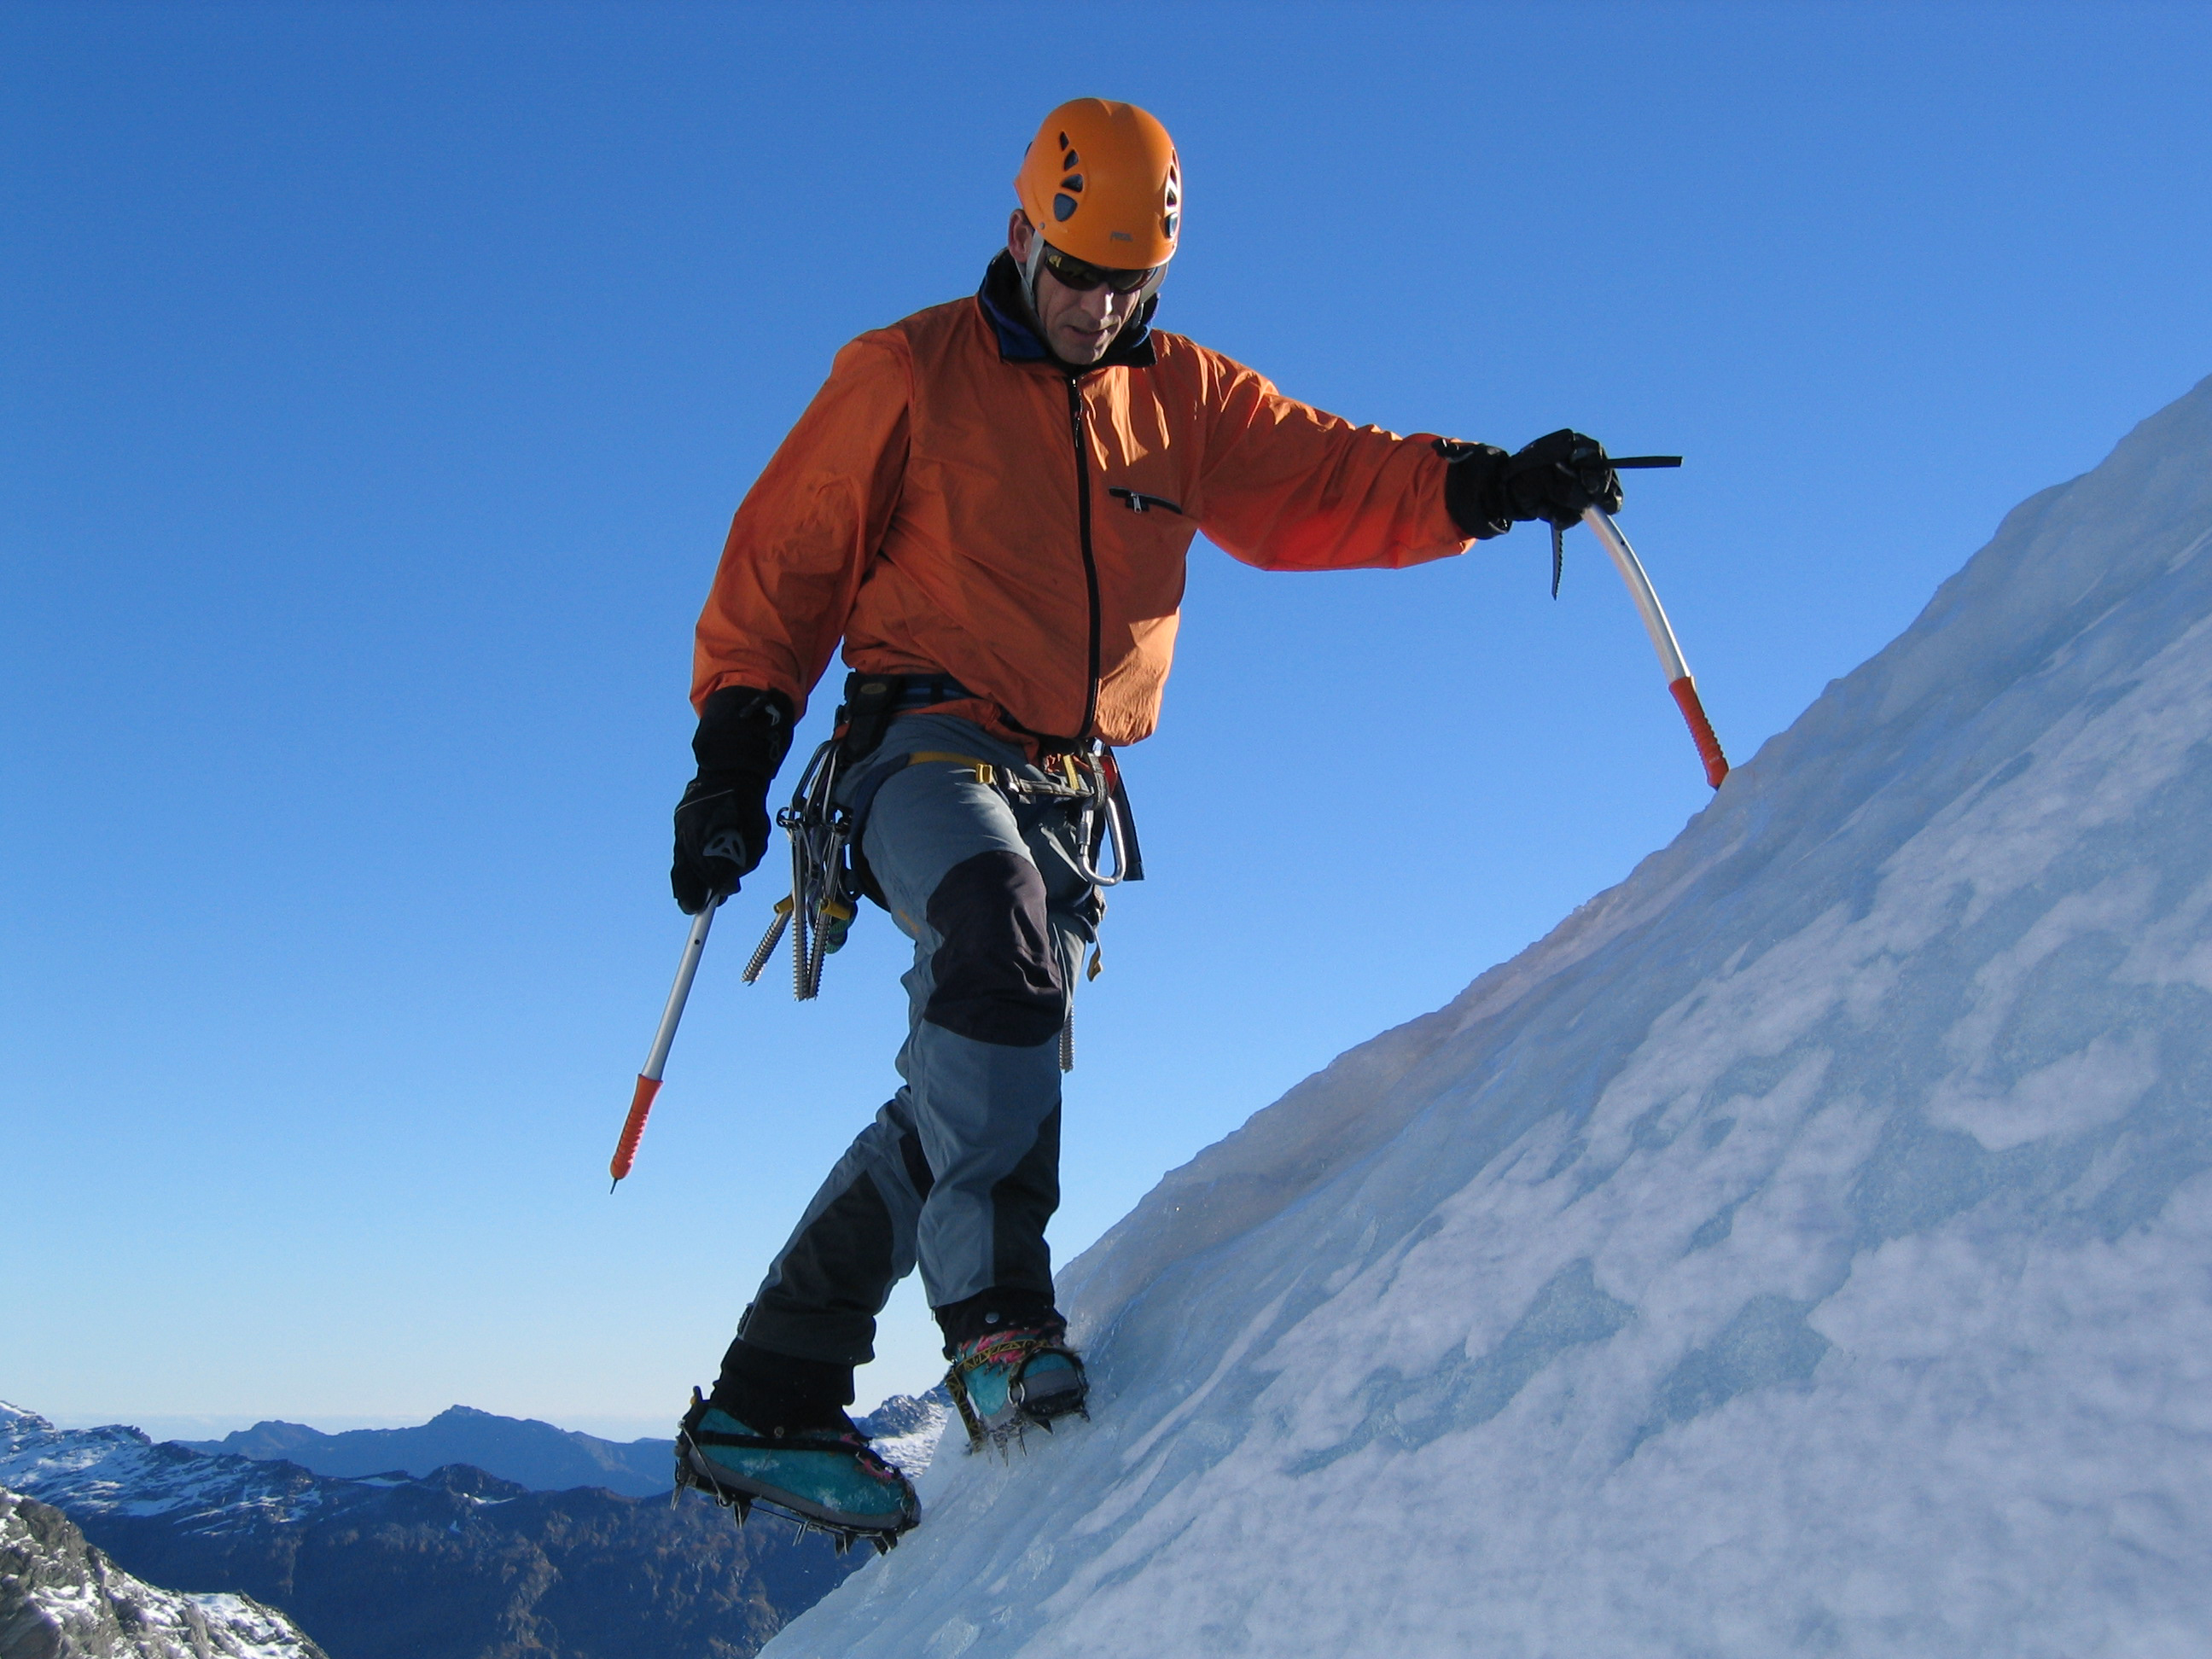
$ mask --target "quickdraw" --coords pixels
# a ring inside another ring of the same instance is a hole
[[[857,913],[856,890],[848,855],[854,828],[853,815],[834,799],[841,759],[838,739],[833,738],[818,746],[801,777],[791,805],[778,811],[777,821],[790,837],[793,881],[790,895],[776,903],[774,917],[741,975],[744,983],[755,983],[787,928],[793,939],[794,996],[801,1001],[817,997],[827,956],[842,948]]]

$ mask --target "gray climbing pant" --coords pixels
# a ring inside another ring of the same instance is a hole
[[[848,1366],[871,1359],[876,1319],[895,1284],[919,1263],[930,1306],[941,1309],[994,1289],[1052,1295],[1046,1224],[1059,1204],[1060,1043],[1085,946],[1094,940],[1103,902],[1074,860],[1075,821],[1065,803],[1011,799],[969,764],[916,755],[971,757],[1030,780],[1044,778],[1019,752],[967,720],[924,714],[896,720],[878,749],[840,781],[839,799],[864,812],[860,847],[897,926],[914,940],[908,1034],[896,1063],[903,1084],[838,1161],[769,1269],[738,1329],[745,1343],[782,1354]]]

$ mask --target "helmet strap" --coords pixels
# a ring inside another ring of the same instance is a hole
[[[1030,252],[1020,267],[1024,297],[1030,309],[1031,320],[1035,322],[1039,320],[1036,296],[1036,284],[1042,264],[1046,244],[1042,231],[1033,225]]]
[[[1036,328],[1042,339],[1042,325],[1036,296],[1036,285],[1042,268],[1047,239],[1033,224],[1030,253],[1019,266],[1023,295],[1030,313],[1029,320]],[[1168,272],[1164,264],[1156,270],[1151,280],[1131,296],[1133,301],[1131,315],[1116,331],[1116,339],[1131,326],[1148,319]]]

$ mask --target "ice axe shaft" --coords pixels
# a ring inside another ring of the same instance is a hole
[[[636,1080],[633,1098],[610,1169],[613,1182],[611,1192],[630,1173],[634,1161],[700,962],[716,907],[721,902],[718,897],[694,917],[675,978],[647,1061]]]
[[[1613,471],[1678,468],[1682,465],[1684,457],[1678,455],[1607,457],[1607,465]],[[1552,562],[1551,597],[1555,600],[1559,598],[1564,567],[1564,532],[1568,521],[1554,520],[1551,521],[1552,537]]]
[[[1730,769],[1705,711],[1673,629],[1640,561],[1611,516],[1595,506],[1585,507],[1581,517],[1603,546],[1626,583],[1658,658],[1670,692],[1690,729],[1711,787],[1718,789]]]

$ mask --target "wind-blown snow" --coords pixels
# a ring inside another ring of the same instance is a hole
[[[2096,471],[2031,498],[1904,634],[1744,766],[1674,844],[1444,1008],[1352,1052],[1166,1180],[1062,1279],[1094,1374],[1096,1421],[1000,1462],[942,1449],[924,1484],[925,1528],[780,1635],[769,1656],[2184,1656],[2212,1651],[2212,380],[2140,426]]]

